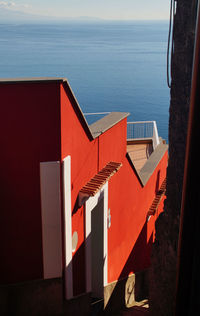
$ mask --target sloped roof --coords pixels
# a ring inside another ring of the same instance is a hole
[[[111,112],[111,113],[107,115],[101,119],[89,126],[90,128],[90,130],[93,136],[94,139],[106,131],[125,118],[130,114],[126,112]]]

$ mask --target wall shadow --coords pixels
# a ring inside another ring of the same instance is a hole
[[[73,295],[76,296],[80,295],[86,292],[86,285],[85,287],[86,282],[85,271],[86,270],[85,263],[85,242],[81,244],[81,245],[74,255],[72,259],[72,263],[73,281]]]
[[[121,309],[126,308],[127,304],[134,300],[136,301],[140,301],[148,298],[148,269],[150,265],[151,252],[153,241],[153,233],[147,242],[147,222],[145,222],[136,242],[132,249],[128,258],[114,287],[111,291],[112,293],[107,292],[109,297],[107,300],[104,312],[108,314],[119,311]],[[134,273],[133,278],[128,276]]]
[[[148,223],[146,220],[135,243],[131,250],[127,260],[115,284],[111,289],[105,290],[105,305],[104,314],[110,314],[124,308],[134,299],[136,301],[140,301],[148,298],[148,269],[150,266],[151,251],[153,242],[153,232],[147,241],[147,227]],[[86,293],[86,248],[87,240],[85,240],[79,247],[73,256],[71,264],[72,264],[73,278],[73,292],[74,298],[85,293]],[[159,191],[160,179],[160,171],[158,171],[156,184],[155,185],[155,192]],[[76,213],[79,208],[77,204],[76,203],[74,210]],[[133,278],[128,276],[133,275]],[[87,237],[91,239],[91,236]]]
[[[147,242],[147,223],[146,221],[143,227],[134,246],[133,247],[125,264],[116,283],[112,289],[107,292],[108,296],[105,300],[104,314],[109,314],[114,313],[126,307],[133,299],[133,297],[135,301],[140,301],[148,298],[148,270],[150,263],[151,252],[153,241],[153,233]],[[85,250],[86,240],[80,245],[73,257],[71,262],[73,269],[73,294],[75,299],[82,295],[86,295],[86,266],[85,262],[86,258]],[[87,295],[87,304],[89,304],[87,311],[89,311],[91,306],[91,296],[90,299]],[[128,276],[134,273],[133,278]],[[81,309],[79,314],[82,315]],[[79,304],[77,300],[77,304]]]
[[[155,190],[155,196],[157,194],[160,188],[160,170],[158,170],[157,175],[156,183]]]

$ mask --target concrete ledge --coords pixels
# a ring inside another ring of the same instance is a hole
[[[93,138],[96,138],[102,134],[106,131],[111,128],[116,124],[125,118],[130,114],[126,112],[111,112],[111,113],[99,120],[89,126],[91,132],[93,136]]]
[[[138,144],[152,144],[152,138],[136,138],[132,139],[127,139],[127,145]]]
[[[0,79],[0,84],[10,84],[27,83],[33,83],[56,82],[63,82],[68,80],[66,78],[56,77],[23,77],[25,78],[21,77],[22,78],[18,77],[20,78],[4,78]]]
[[[144,165],[140,171],[139,174],[139,176],[143,185],[144,186],[145,186],[157,166],[168,149],[168,145],[166,144],[160,143],[156,148]]]
[[[140,181],[142,186],[145,186],[148,181],[153,173],[155,169],[161,160],[168,149],[168,145],[164,142],[162,141],[156,148],[150,156],[140,171],[138,172],[135,167],[133,163],[129,154],[130,153],[127,153],[127,157],[133,168],[138,177],[139,181]]]

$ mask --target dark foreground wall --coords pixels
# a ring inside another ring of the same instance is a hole
[[[178,0],[174,28],[174,52],[172,60],[172,76],[171,95],[170,110],[169,133],[169,161],[167,175],[167,199],[165,205],[165,211],[158,219],[156,225],[156,240],[153,249],[152,260],[150,292],[150,303],[153,315],[165,316],[169,316],[173,315],[176,277],[176,268],[180,213],[183,178],[188,116],[189,108],[191,80],[192,70],[194,41],[196,22],[197,4],[198,0]]]

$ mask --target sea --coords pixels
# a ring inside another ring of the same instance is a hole
[[[118,111],[129,112],[128,121],[138,121],[155,120],[157,123],[159,135],[168,141],[169,97],[169,90],[166,77],[167,69],[166,63],[168,30],[168,21],[68,21],[64,22],[26,24],[20,23],[0,24],[0,78],[37,77],[63,77],[67,78],[83,112],[90,113]],[[91,116],[85,115],[90,124]]]

